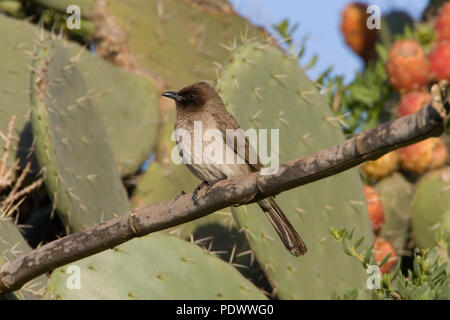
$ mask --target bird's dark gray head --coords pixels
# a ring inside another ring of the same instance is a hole
[[[188,86],[182,89],[177,92],[173,91],[166,91],[161,95],[175,100],[178,107],[189,108],[191,107],[196,108],[200,108],[205,105],[208,101],[213,100],[220,99],[220,98],[214,89],[210,85],[205,82],[199,82]]]

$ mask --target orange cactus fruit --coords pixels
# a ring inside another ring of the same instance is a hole
[[[403,94],[412,91],[422,90],[427,84],[429,79],[429,62],[424,50],[418,42],[408,39],[396,41],[389,52],[387,63],[388,78],[393,87],[399,92]]]
[[[412,91],[402,96],[397,109],[397,113],[399,117],[401,117],[418,112],[421,108],[427,105],[431,102],[431,96],[428,92],[422,91]]]
[[[396,151],[392,151],[375,160],[371,161],[367,161],[363,163],[360,167],[361,170],[368,179],[373,180],[377,180],[385,177],[389,175],[398,169],[399,158]]]
[[[357,3],[352,3],[346,6],[342,13],[341,30],[344,36],[346,42],[353,51],[359,55],[366,61],[373,57],[375,52],[374,48],[378,33],[378,29],[369,29],[367,26],[367,19],[371,16],[367,11],[367,6],[366,4],[355,2]]]
[[[402,148],[398,150],[400,165],[403,169],[419,174],[423,173],[428,170],[442,166],[446,161],[448,154],[447,148],[444,142],[440,138],[434,137],[419,142]]]
[[[386,256],[390,253],[391,254],[387,261],[380,268],[381,273],[388,273],[392,271],[396,264],[398,260],[398,256],[392,244],[380,237],[376,237],[374,245],[374,251],[375,259],[377,263],[381,263]]]
[[[383,205],[379,196],[375,189],[368,185],[364,185],[364,192],[368,208],[369,215],[374,233],[379,232],[384,222],[384,210]]]

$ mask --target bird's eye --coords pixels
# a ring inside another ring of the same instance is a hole
[[[191,100],[195,99],[197,95],[195,94],[197,93],[191,92],[188,94],[188,99]]]

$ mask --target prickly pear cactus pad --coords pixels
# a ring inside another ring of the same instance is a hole
[[[84,78],[67,52],[60,43],[52,41],[42,42],[33,65],[34,70],[32,78],[32,123],[36,141],[36,154],[45,176],[45,183],[60,216],[69,231],[78,231],[101,221],[110,219],[129,210],[127,195],[117,172],[112,152],[102,120],[85,84]]]
[[[96,0],[31,0],[35,3],[48,8],[59,11],[62,13],[66,13],[67,8],[72,5],[76,5],[80,8],[80,12],[83,17],[90,17],[92,14]]]
[[[31,40],[36,36],[31,29],[30,25],[18,20],[13,19],[0,14],[0,30],[2,30],[0,38],[0,61],[5,62],[0,64],[0,131],[6,135],[8,130],[8,125],[12,117],[16,115],[16,123],[14,133],[14,137],[19,137],[23,131],[29,118],[30,103],[29,102],[29,86],[31,57],[30,54],[34,45]],[[8,159],[7,167],[10,167],[15,160],[15,153],[18,147],[18,139],[12,139],[12,149],[14,152]],[[4,150],[5,141],[0,138],[0,150]],[[24,41],[24,39],[30,39],[30,41]]]
[[[380,197],[382,204],[383,202],[385,220],[381,229],[380,236],[391,243],[395,248],[397,252],[402,252],[405,246],[408,236],[410,217],[409,208],[413,191],[413,186],[399,173],[395,173],[390,176],[385,178],[378,183],[375,188]]]
[[[411,215],[412,235],[417,245],[422,248],[430,248],[436,245],[435,232],[440,229],[443,223],[444,213],[450,209],[450,167],[444,167],[444,168],[432,171],[423,176],[416,185],[411,203]]]
[[[116,248],[76,262],[70,265],[56,269],[51,276],[46,297],[60,299],[266,299],[265,295],[249,281],[240,275],[238,271],[231,265],[207,253],[197,246],[172,236],[160,233],[132,240]],[[67,284],[70,280],[67,272],[73,264],[80,268],[80,289],[68,289]],[[131,272],[129,266],[135,266]]]
[[[86,81],[87,87],[91,89],[106,129],[117,164],[120,175],[125,176],[135,173],[148,156],[153,146],[157,128],[158,110],[158,95],[155,86],[145,78],[123,70],[93,55],[75,43],[67,42],[69,53],[79,60],[78,66]]]
[[[360,263],[345,254],[340,246],[334,241],[329,231],[331,227],[340,228],[355,229],[355,235],[365,237],[364,246],[369,246],[373,240],[371,227],[364,198],[362,185],[357,171],[353,169],[346,172],[282,193],[276,197],[278,203],[307,244],[308,250],[305,256],[294,258],[285,248],[267,219],[257,205],[251,205],[233,208],[234,216],[238,223],[246,232],[257,259],[267,274],[281,299],[317,299],[332,296],[333,291],[338,291],[348,287],[364,285],[367,277]],[[279,152],[280,163],[327,148],[344,140],[338,118],[333,117],[322,95],[299,67],[296,60],[292,60],[283,54],[278,48],[257,42],[250,42],[235,51],[228,64],[223,69],[218,80],[218,90],[225,104],[234,115],[243,129],[254,128],[279,129],[279,148],[272,146],[274,152]]]
[[[262,30],[253,26],[233,12],[212,12],[201,7],[184,0],[153,1],[129,0],[127,1],[107,1],[107,8],[111,16],[115,18],[122,29],[127,32],[130,48],[140,67],[162,77],[169,87],[177,89],[181,88],[187,84],[196,82],[200,79],[211,80],[215,79],[215,66],[213,62],[223,64],[230,53],[225,49],[232,47],[242,38],[256,38],[263,39],[266,35]]]
[[[5,218],[0,216],[0,267],[7,262],[15,259],[18,257],[31,251],[31,249],[27,244],[16,226],[12,222]],[[7,299],[40,299],[47,285],[48,278],[43,274],[24,285],[21,289],[6,296]],[[2,297],[0,294],[0,301]]]
[[[97,105],[106,128],[120,174],[124,176],[136,172],[141,164],[147,157],[154,143],[154,137],[156,133],[156,120],[158,116],[157,105],[157,92],[154,86],[145,78],[123,70],[93,55],[76,43],[64,41],[73,62],[82,72],[91,94]],[[0,110],[0,129],[5,135],[12,115],[17,116],[15,131],[15,136],[31,140],[31,135],[23,135],[24,128],[28,122],[30,109],[29,85],[33,48],[40,37],[48,38],[51,34],[28,23],[0,15],[0,29],[5,31],[0,39],[0,60],[9,62],[0,65]],[[12,149],[17,151],[17,140],[14,138]],[[23,141],[24,146],[31,145],[31,141]],[[8,157],[9,165],[14,161],[14,157]],[[4,147],[4,141],[0,138],[0,148]],[[29,150],[20,150],[25,153]]]

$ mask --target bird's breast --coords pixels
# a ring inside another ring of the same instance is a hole
[[[193,121],[192,123],[186,123],[183,125],[177,125],[175,132],[178,150],[183,161],[196,176],[204,181],[210,181],[238,176],[251,172],[250,168],[241,158],[239,162],[233,149],[228,146],[225,142],[224,136],[221,131],[211,125],[214,122],[210,122],[205,126],[205,121],[197,122]]]

